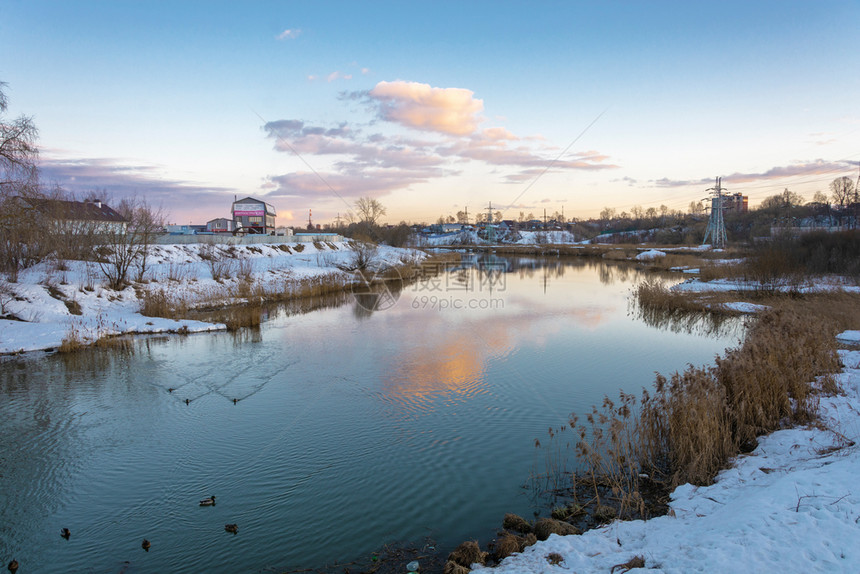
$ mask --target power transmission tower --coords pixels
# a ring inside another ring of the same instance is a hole
[[[496,239],[495,236],[495,227],[496,226],[492,225],[493,221],[492,205],[490,201],[487,209],[488,209],[487,221],[486,226],[486,236],[488,242],[494,243]]]
[[[723,213],[724,209],[722,192],[726,190],[721,187],[721,178],[717,177],[715,187],[707,189],[712,192],[711,203],[711,212],[707,229],[703,241],[702,245],[707,244],[709,237],[714,248],[721,249],[725,247],[727,241]]]
[[[858,202],[858,196],[860,196],[860,162],[858,162],[858,177],[856,183],[854,187],[853,210],[853,215],[852,228],[858,228],[858,210],[860,210],[860,202]]]

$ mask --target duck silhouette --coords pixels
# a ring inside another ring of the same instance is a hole
[[[226,524],[225,527],[225,531],[229,533],[236,534],[237,534],[238,530],[238,525],[236,524]]]
[[[8,565],[7,567],[10,573],[14,574],[18,569],[19,568],[19,564],[17,560],[13,559]]]
[[[214,495],[207,498],[203,499],[199,502],[200,506],[214,506],[215,504],[215,497]]]
[[[67,540],[69,539],[71,534],[69,529],[67,528],[62,528],[61,533],[61,537],[65,538]]]
[[[151,542],[146,539],[145,538],[142,542],[141,547],[147,552],[148,552],[151,546]]]

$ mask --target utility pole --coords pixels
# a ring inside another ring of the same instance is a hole
[[[702,245],[707,244],[709,237],[714,248],[721,249],[725,247],[727,241],[723,213],[724,208],[722,191],[726,190],[721,187],[721,178],[717,176],[715,186],[706,191],[712,191],[711,204],[711,212],[707,229],[703,241]]]

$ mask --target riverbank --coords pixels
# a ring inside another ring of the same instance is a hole
[[[178,318],[190,310],[296,298],[330,291],[351,289],[355,276],[349,270],[358,254],[348,243],[317,243],[235,246],[202,244],[153,246],[141,279],[120,291],[107,288],[105,278],[98,263],[80,261],[44,262],[21,272],[16,283],[0,281],[0,354],[72,349],[107,341],[121,335],[167,333],[195,333],[228,329],[226,324]],[[369,270],[412,266],[426,258],[426,253],[414,250],[379,246],[362,255],[369,258]]]
[[[860,561],[860,496],[856,491],[856,477],[860,469],[860,369],[860,331],[844,331],[837,339],[856,348],[838,350],[843,369],[834,377],[842,392],[836,395],[820,395],[818,416],[814,424],[777,431],[759,438],[757,449],[734,458],[730,467],[720,472],[711,486],[680,485],[672,492],[668,515],[649,520],[619,521],[573,536],[552,536],[504,560],[493,572],[526,574],[558,571],[559,567],[580,572],[607,572],[613,569],[643,568],[651,572],[765,572],[853,572]]]
[[[717,571],[851,571],[860,557],[855,550],[860,539],[858,501],[852,490],[860,459],[860,331],[843,329],[860,326],[860,301],[850,281],[833,278],[825,281],[803,281],[809,287],[798,291],[797,284],[765,290],[750,287],[729,289],[717,280],[716,293],[752,293],[767,305],[749,305],[747,312],[764,313],[745,344],[717,359],[717,367],[691,368],[668,379],[659,376],[651,398],[643,398],[639,407],[622,393],[617,410],[608,402],[592,414],[610,431],[613,439],[595,439],[596,434],[577,445],[577,452],[600,477],[602,493],[616,508],[584,534],[566,533],[571,525],[558,521],[556,534],[537,536],[545,541],[523,548],[523,534],[541,522],[498,538],[495,545],[518,541],[521,548],[492,571],[525,573],[553,571],[557,567],[588,573],[645,568],[662,572]],[[647,472],[669,472],[662,477],[674,485],[665,515],[647,520],[610,521],[626,504],[640,499],[636,485],[646,475],[625,464],[626,452],[659,463]],[[709,312],[700,300],[708,282],[686,282],[671,289],[650,280],[636,292],[639,303],[665,313],[682,314]],[[840,368],[834,376],[829,354],[837,353]],[[600,499],[585,520],[592,524],[600,508]],[[627,407],[637,410],[632,428],[627,422]],[[829,352],[828,336],[843,347]],[[731,455],[728,466],[724,461],[722,451]],[[631,481],[625,483],[622,475],[630,471]],[[579,439],[590,435],[584,426]],[[698,289],[684,289],[691,283]]]

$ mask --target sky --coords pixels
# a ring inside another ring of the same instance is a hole
[[[347,214],[360,196],[376,198],[388,209],[384,222],[430,222],[466,209],[471,217],[491,204],[508,219],[561,212],[568,218],[595,218],[605,206],[621,212],[636,206],[687,210],[690,202],[704,199],[718,176],[727,192],[748,195],[753,206],[787,188],[810,198],[841,175],[857,180],[860,157],[860,1],[611,1],[309,2],[137,2],[0,0],[0,81],[7,82],[8,116],[32,115],[40,131],[41,180],[82,196],[94,192],[112,202],[131,195],[161,209],[171,223],[200,223],[229,215],[232,200],[249,196],[271,203],[278,212],[277,225],[298,225],[330,222]]]

